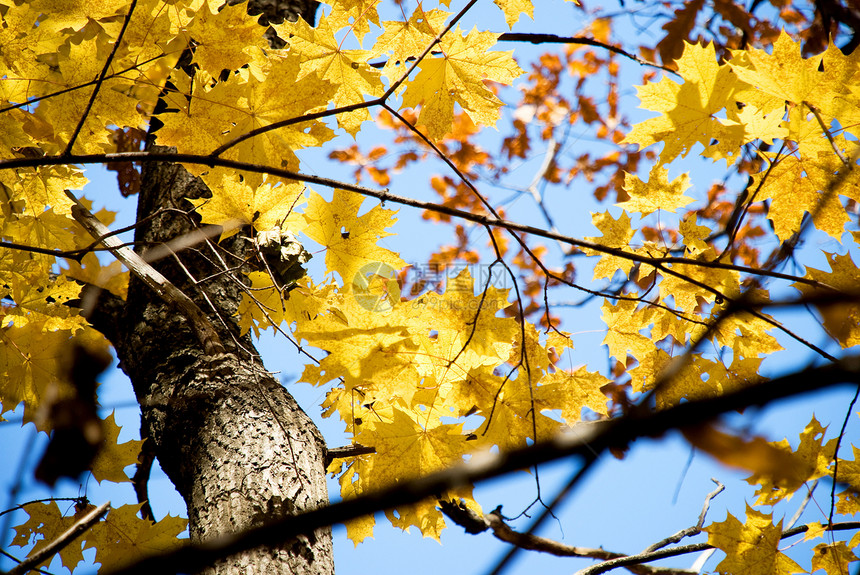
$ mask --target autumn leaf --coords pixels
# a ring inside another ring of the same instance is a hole
[[[79,507],[70,505],[66,508],[75,507],[75,513],[71,515],[65,514],[55,501],[28,504],[24,509],[29,516],[27,522],[15,527],[16,534],[10,544],[23,548],[35,542],[32,552],[37,552],[55,540],[67,530],[76,522],[94,508],[93,506],[83,506]],[[59,553],[63,566],[73,571],[83,559],[82,547],[80,541],[77,544],[73,543],[62,548]],[[49,556],[47,560],[37,566],[44,567],[50,562],[53,556]]]
[[[782,520],[774,525],[772,519],[772,515],[765,515],[747,506],[747,522],[743,524],[730,514],[724,522],[712,524],[704,529],[708,534],[708,543],[725,553],[726,557],[715,567],[717,572],[738,575],[786,575],[805,572],[800,566],[777,549],[782,531]]]
[[[665,143],[660,155],[660,163],[669,163],[679,155],[686,156],[696,142],[708,149],[714,140],[736,149],[740,147],[744,135],[743,127],[733,120],[718,118],[717,113],[729,106],[734,106],[734,94],[744,86],[729,66],[718,64],[713,45],[701,46],[693,44],[686,47],[681,57],[677,60],[678,72],[683,79],[681,86],[666,76],[659,82],[636,87],[642,108],[659,113],[657,117],[636,124],[626,137],[624,143],[638,144],[643,148],[659,142]]]
[[[312,27],[302,20],[273,26],[281,37],[289,42],[291,54],[299,54],[300,63],[299,81],[311,74],[317,75],[322,80],[330,82],[335,89],[331,99],[335,106],[343,106],[363,102],[366,96],[381,97],[383,90],[379,72],[366,63],[373,53],[363,50],[346,50],[341,48],[341,43],[336,40],[334,35],[337,30],[337,21],[333,26],[329,17],[322,15],[316,27]],[[360,128],[362,123],[370,119],[370,114],[366,108],[356,110],[338,115],[338,125],[354,136]]]
[[[823,324],[828,333],[844,348],[851,347],[860,343],[860,306],[853,303],[847,303],[835,306],[824,303],[816,306],[823,319]],[[847,293],[853,292],[860,281],[860,273],[849,254],[825,254],[832,271],[828,272],[807,266],[805,277],[816,281],[831,288]],[[792,285],[803,294],[808,295],[827,293],[822,289],[817,289],[807,284],[798,282]]]
[[[219,241],[236,234],[242,226],[250,226],[259,231],[267,231],[277,226],[297,233],[303,230],[304,220],[299,213],[303,200],[304,185],[299,182],[266,181],[255,188],[244,181],[239,174],[225,170],[216,170],[211,173],[204,175],[203,179],[212,191],[212,197],[207,199],[189,199],[201,216],[203,223],[216,225],[224,227]]]
[[[625,174],[625,180],[624,189],[631,198],[617,205],[629,211],[638,212],[646,216],[659,209],[674,212],[690,203],[693,199],[682,194],[689,188],[689,176],[685,174],[680,175],[670,183],[668,179],[668,170],[659,164],[655,164],[650,173],[647,184],[633,174]]]
[[[630,217],[624,212],[617,218],[613,218],[608,211],[606,212],[592,214],[592,222],[602,233],[602,237],[585,237],[586,240],[606,247],[623,249],[628,247],[635,233],[631,226]],[[602,258],[595,266],[593,274],[594,279],[611,279],[619,270],[625,274],[629,273],[634,264],[633,260],[587,248],[582,249],[588,255],[598,255]]]
[[[812,560],[812,567],[810,572],[814,572],[823,568],[828,575],[843,575],[849,572],[848,564],[859,559],[843,541],[839,541],[831,544],[821,543],[814,548],[814,554]]]
[[[98,481],[126,482],[130,480],[124,469],[130,465],[138,463],[138,459],[143,441],[137,440],[129,440],[121,444],[117,441],[121,428],[115,423],[115,411],[102,420],[102,426],[104,437],[103,443],[92,465],[92,475]]]
[[[431,138],[438,140],[451,130],[454,116],[454,103],[459,104],[476,124],[495,126],[502,103],[484,84],[485,79],[509,85],[523,72],[511,57],[512,52],[493,52],[489,50],[495,44],[498,34],[473,30],[464,36],[459,27],[445,35],[440,43],[443,58],[425,58],[419,65],[420,71],[414,79],[409,82],[403,96],[403,105],[410,107],[422,106],[417,122],[426,126]]]
[[[257,18],[249,15],[246,6],[241,4],[220,6],[216,4],[212,6],[206,1],[198,8],[194,17],[188,26],[187,32],[194,42],[193,62],[212,77],[218,77],[223,70],[237,70],[253,62],[259,74],[260,61],[264,59],[264,50],[268,50],[268,45],[263,36],[264,28],[257,23]]]
[[[307,227],[303,232],[313,240],[327,247],[325,262],[328,273],[337,272],[345,286],[349,284],[362,267],[369,264],[383,263],[398,270],[407,264],[397,254],[386,248],[377,245],[378,240],[393,235],[385,230],[396,222],[393,216],[396,212],[376,206],[363,215],[357,215],[364,199],[361,195],[337,189],[331,202],[327,202],[318,194],[312,192],[304,213]]]
[[[755,473],[745,480],[752,485],[761,485],[756,493],[758,497],[757,503],[761,505],[771,505],[778,501],[788,498],[806,482],[828,474],[828,467],[833,459],[838,439],[833,438],[824,443],[824,436],[827,428],[821,426],[814,416],[800,435],[800,441],[797,449],[792,449],[787,440],[770,444],[792,455],[796,461],[794,465],[782,470],[777,477],[766,473]]]
[[[84,549],[96,548],[95,562],[101,563],[103,569],[116,569],[129,564],[143,557],[160,553],[175,549],[182,542],[176,537],[186,529],[188,521],[181,518],[168,516],[155,523],[147,519],[141,519],[137,514],[141,505],[123,505],[110,511],[104,519],[93,526],[87,536]]]
[[[513,26],[519,19],[521,14],[525,14],[533,19],[534,8],[531,0],[494,0],[494,3],[505,13],[505,20],[509,28],[513,28]]]

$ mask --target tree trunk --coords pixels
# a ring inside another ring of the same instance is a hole
[[[185,319],[141,282],[132,278],[127,302],[120,316],[109,329],[124,371],[130,377],[142,411],[142,435],[150,440],[162,467],[187,503],[191,538],[198,541],[242,530],[328,503],[324,464],[326,449],[320,432],[276,378],[266,372],[249,337],[241,337],[234,315],[240,300],[241,272],[222,273],[225,267],[236,267],[250,246],[243,232],[218,246],[199,245],[152,264],[195,302],[210,318],[226,349],[225,354],[207,355]],[[179,165],[146,163],[143,170],[137,218],[140,222],[135,237],[138,246],[157,246],[192,231],[195,217],[182,214],[192,206],[182,199],[206,197],[208,188]],[[274,548],[264,546],[213,565],[206,573],[323,575],[333,573],[331,530],[326,528]],[[312,23],[316,2],[282,0],[249,7],[250,14],[266,11],[268,20],[276,20],[266,5],[299,8]]]
[[[203,279],[223,269],[218,260],[232,256],[204,244],[153,265],[208,313],[228,353],[207,356],[185,317],[163,302],[143,283],[132,279],[123,319],[116,326],[115,346],[124,371],[129,375],[142,409],[142,435],[152,441],[161,465],[187,503],[192,539],[199,540],[246,529],[274,519],[328,503],[324,471],[325,447],[318,429],[279,382],[264,369],[249,338],[240,336],[234,317],[240,295],[240,274],[224,273],[195,284],[188,275]],[[257,549],[219,564],[214,573],[256,573],[327,574],[333,572],[330,530],[322,530],[309,537],[291,541],[278,548]],[[139,221],[163,208],[189,208],[182,198],[206,195],[206,188],[179,165],[149,163],[144,170],[138,209]],[[163,212],[138,227],[135,240],[146,245],[159,245],[192,230],[192,218],[176,211]],[[223,243],[228,250],[240,256],[248,243],[240,234]]]

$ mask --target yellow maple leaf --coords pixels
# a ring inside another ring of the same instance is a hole
[[[524,13],[528,16],[533,19],[534,8],[531,0],[494,0],[494,3],[504,12],[506,24],[511,28],[520,19],[520,14]]]
[[[630,211],[638,212],[646,216],[659,209],[667,210],[674,213],[677,209],[685,206],[695,200],[683,194],[690,186],[689,176],[685,173],[680,175],[670,183],[668,179],[668,169],[659,164],[655,164],[650,173],[648,183],[643,182],[636,174],[625,173],[625,182],[623,188],[631,198],[616,205]]]
[[[403,22],[395,21],[389,21],[383,22],[384,28],[370,52],[375,56],[389,55],[381,72],[392,82],[397,80],[404,70],[403,66],[408,64],[408,59],[422,53],[444,27],[445,20],[450,16],[449,12],[437,9],[425,11],[421,4],[418,4],[409,19]]]
[[[202,222],[224,227],[219,241],[238,233],[243,226],[253,226],[256,231],[267,231],[277,226],[298,233],[304,228],[304,220],[297,209],[303,202],[304,185],[300,182],[267,181],[255,187],[250,186],[235,170],[217,169],[201,177],[212,192],[212,197],[204,199],[189,199],[202,218]]]
[[[817,309],[821,315],[825,329],[844,349],[860,344],[860,304],[844,302],[839,305],[817,305]],[[860,277],[860,272],[849,254],[840,255],[824,252],[832,271],[828,272],[807,266],[805,277],[819,282],[841,291],[850,293],[856,290]],[[807,284],[797,283],[791,285],[805,295],[811,295],[823,292]]]
[[[257,16],[249,16],[247,4],[224,5],[213,10],[208,1],[204,1],[197,11],[188,28],[188,33],[194,43],[193,62],[213,77],[218,77],[223,70],[233,71],[264,57],[263,52],[269,48],[263,36],[265,29],[259,25]],[[259,74],[259,64],[252,66],[253,71]]]
[[[824,526],[819,522],[811,522],[807,524],[807,530],[804,536],[804,541],[808,541],[823,536],[826,531]]]
[[[88,506],[77,510],[74,515],[65,515],[60,509],[56,501],[25,504],[24,510],[29,516],[27,521],[20,525],[15,527],[16,534],[10,544],[19,547],[24,547],[36,542],[30,553],[37,552],[60,537],[67,530],[95,506]],[[81,542],[73,543],[63,547],[58,551],[63,565],[72,571],[83,559]],[[52,554],[47,559],[35,567],[45,567],[53,558]]]
[[[801,43],[795,41],[783,30],[773,45],[772,53],[752,47],[742,51],[734,51],[732,60],[728,63],[736,75],[743,81],[755,87],[755,89],[771,96],[778,101],[788,101],[794,104],[809,102],[819,107],[830,108],[829,99],[834,95],[833,86],[838,86],[839,82],[830,74],[819,70],[823,55],[816,55],[804,60],[801,54]]]
[[[844,575],[849,573],[848,564],[859,560],[843,540],[830,544],[821,543],[813,548],[814,554],[811,563],[811,573],[820,569],[824,569],[827,575]]]
[[[799,230],[805,214],[813,214],[813,222],[816,227],[838,240],[843,234],[845,225],[850,219],[838,196],[844,189],[827,191],[836,169],[835,163],[828,161],[827,156],[805,157],[790,155],[782,157],[759,173],[752,175],[753,187],[760,188],[757,199],[772,199],[767,216],[773,223],[775,233],[780,240],[785,241]],[[773,154],[764,154],[770,162],[776,160]]]
[[[313,240],[326,247],[326,263],[327,273],[337,272],[345,286],[351,283],[363,266],[382,263],[398,270],[407,264],[395,252],[377,245],[378,240],[393,235],[385,230],[397,221],[392,216],[397,212],[376,206],[359,217],[358,212],[364,200],[363,196],[336,188],[332,202],[326,202],[319,194],[312,192],[303,216],[308,224],[304,233]]]
[[[833,459],[837,442],[837,437],[824,442],[824,436],[827,428],[821,426],[814,416],[800,435],[800,442],[797,449],[792,449],[786,439],[770,444],[789,453],[795,458],[796,464],[789,469],[785,469],[780,477],[764,474],[755,473],[745,480],[752,485],[761,485],[756,492],[758,496],[757,503],[761,505],[771,505],[783,499],[787,499],[806,482],[829,474],[828,467]]]
[[[102,569],[113,570],[125,566],[147,556],[154,555],[172,550],[183,542],[176,537],[186,529],[189,520],[178,517],[167,516],[155,523],[147,519],[142,519],[137,515],[141,505],[130,504],[111,509],[107,516],[101,521],[95,524],[88,532],[84,549],[96,548],[95,561],[101,563]]]
[[[67,330],[46,331],[37,323],[31,322],[21,327],[10,325],[0,330],[0,371],[6,377],[0,377],[0,403],[2,411],[13,409],[23,400],[25,407],[25,420],[30,422],[44,400],[50,397],[65,398],[74,396],[74,391],[69,384],[64,381],[60,362],[63,350],[69,345],[70,334]]]
[[[373,529],[375,525],[375,517],[372,515],[366,515],[343,523],[347,530],[347,538],[351,540],[356,547],[361,543],[368,538],[373,538]]]
[[[125,482],[130,480],[124,470],[128,466],[137,463],[143,441],[137,440],[129,440],[120,444],[118,438],[121,428],[115,421],[115,411],[102,420],[102,428],[104,436],[103,442],[96,457],[93,462],[91,469],[93,477],[98,481]]]
[[[586,407],[596,413],[606,416],[608,412],[607,406],[608,398],[599,389],[612,381],[597,372],[589,372],[584,365],[573,372],[559,370],[544,376],[535,390],[535,403],[549,405],[548,409],[556,409],[557,405],[561,404],[561,416],[571,427],[582,420],[582,408]]]
[[[772,514],[765,515],[747,506],[747,521],[744,525],[729,513],[725,522],[714,523],[704,529],[708,534],[708,543],[724,552],[726,556],[716,567],[717,572],[735,575],[783,575],[806,572],[799,565],[778,550],[778,545],[782,531],[782,520],[773,525]]]
[[[636,87],[642,108],[659,113],[659,116],[636,124],[622,142],[639,144],[640,149],[659,142],[665,142],[660,155],[660,163],[669,163],[679,155],[685,156],[697,142],[707,149],[714,139],[737,150],[743,139],[743,127],[730,119],[720,119],[715,114],[728,106],[734,106],[733,94],[743,86],[728,65],[718,65],[713,44],[702,47],[696,44],[686,46],[683,55],[677,60],[678,72],[685,81],[681,86],[666,76],[659,82]]]
[[[459,27],[445,35],[439,45],[442,54],[441,58],[425,58],[419,65],[420,71],[414,79],[408,82],[403,97],[403,105],[407,107],[421,106],[418,122],[426,126],[431,137],[438,140],[451,130],[454,116],[454,104],[459,104],[476,124],[494,126],[502,103],[484,84],[485,79],[509,85],[523,72],[512,58],[512,52],[493,52],[489,50],[496,42],[498,34],[473,30],[464,36]]]
[[[158,144],[177,147],[180,153],[209,154],[217,147],[254,129],[293,118],[325,108],[336,88],[315,76],[299,78],[299,59],[297,55],[281,51],[271,57],[264,82],[246,72],[235,74],[213,86],[207,74],[198,70],[193,82],[177,71],[170,79],[178,88],[166,93],[164,99],[171,111],[158,115],[164,124],[156,133]],[[323,123],[315,121],[297,123],[250,138],[224,152],[222,157],[253,163],[265,158],[277,166],[295,170],[299,164],[295,149],[320,145],[332,137],[334,133]],[[194,164],[185,166],[192,174],[201,175],[207,167]],[[261,184],[261,177],[245,173],[244,177],[251,184]]]
[[[599,213],[592,213],[592,222],[602,233],[602,237],[586,237],[585,240],[608,247],[622,249],[627,248],[635,233],[630,224],[630,218],[625,211],[621,213],[617,219],[612,217],[610,213],[608,211]],[[628,275],[635,263],[630,259],[586,248],[582,250],[588,255],[597,255],[601,257],[600,261],[596,264],[593,274],[593,279],[611,279],[619,270]]]
[[[331,28],[335,31],[348,28],[360,43],[370,29],[370,23],[380,26],[377,6],[380,0],[338,0],[330,3],[331,11],[326,17]]]
[[[654,342],[639,332],[647,327],[641,323],[642,312],[636,310],[637,302],[629,300],[619,300],[617,305],[612,305],[607,299],[602,306],[603,311],[602,318],[607,327],[607,334],[602,343],[608,346],[610,355],[623,362],[626,358],[629,350],[634,357],[642,359],[655,349]],[[634,298],[636,294],[627,294]]]
[[[33,169],[3,170],[0,174],[0,182],[7,187],[10,201],[24,201],[26,205],[25,213],[32,216],[38,216],[48,208],[52,208],[55,214],[67,216],[71,211],[72,202],[66,194],[66,190],[82,190],[88,181],[81,171],[73,166],[49,166]]]
[[[367,60],[372,56],[372,52],[363,50],[346,50],[341,48],[341,43],[335,37],[336,28],[333,28],[329,18],[322,15],[316,27],[312,27],[302,19],[273,26],[281,37],[288,41],[291,53],[299,56],[301,71],[297,79],[301,79],[311,74],[331,83],[335,87],[334,93],[329,99],[336,107],[363,102],[366,96],[378,97],[382,95],[383,89],[379,71],[369,66]],[[362,122],[371,119],[367,108],[362,108],[351,112],[338,114],[338,125],[354,136],[360,128]]]

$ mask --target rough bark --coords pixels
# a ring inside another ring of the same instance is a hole
[[[187,277],[204,278],[224,269],[218,259],[232,257],[209,245],[177,254],[183,265],[169,258],[154,266],[209,313],[228,353],[208,357],[184,317],[157,297],[139,281],[131,281],[124,319],[117,328],[115,343],[122,369],[129,375],[142,408],[144,434],[152,440],[161,465],[187,503],[192,538],[200,540],[249,528],[286,515],[328,503],[324,471],[325,449],[321,434],[280,383],[264,370],[248,337],[240,337],[234,316],[240,296],[239,274],[222,274],[198,283]],[[312,537],[288,542],[279,548],[261,548],[217,565],[213,573],[262,573],[327,574],[333,572],[330,530],[321,530]],[[144,170],[138,210],[139,221],[163,207],[188,208],[181,198],[205,196],[207,189],[180,166],[154,163]],[[157,246],[191,230],[193,218],[169,210],[137,228],[136,241]],[[241,257],[247,243],[240,235],[224,247]]]
[[[157,297],[142,283],[132,279],[126,304],[119,320],[104,326],[115,345],[122,369],[129,375],[142,410],[142,435],[151,440],[161,465],[187,503],[191,537],[200,540],[236,532],[328,503],[324,464],[326,452],[320,432],[275,377],[266,372],[249,337],[241,337],[234,315],[240,300],[242,273],[222,273],[226,267],[237,267],[251,246],[241,233],[220,246],[200,245],[152,264],[208,314],[227,352],[213,356],[205,354],[187,319]],[[169,164],[147,164],[143,171],[137,218],[145,222],[136,229],[137,245],[159,246],[194,229],[195,218],[178,212],[191,207],[183,198],[205,197],[209,193],[205,186],[180,166]],[[213,565],[207,573],[323,575],[333,573],[331,529],[322,529],[310,536],[288,541],[276,548],[262,547]],[[316,2],[284,0],[266,4],[301,11],[312,23]],[[267,12],[269,20],[275,20],[265,5],[248,8],[251,13]]]

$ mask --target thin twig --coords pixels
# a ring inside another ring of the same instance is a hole
[[[528,42],[534,44],[544,44],[553,43],[587,45],[602,48],[632,60],[642,65],[656,68],[680,77],[678,72],[667,67],[645,60],[618,47],[585,37],[561,37],[553,34],[533,33],[509,33],[502,33],[496,41],[521,42]]]
[[[132,0],[130,4],[129,9],[125,16],[122,26],[104,65],[99,75],[87,104],[76,127],[72,133],[66,146],[61,155],[66,156],[71,154],[73,146],[85,123],[93,106],[113,60],[118,49],[122,42],[123,37],[128,27],[131,18],[136,6],[137,0]]]

